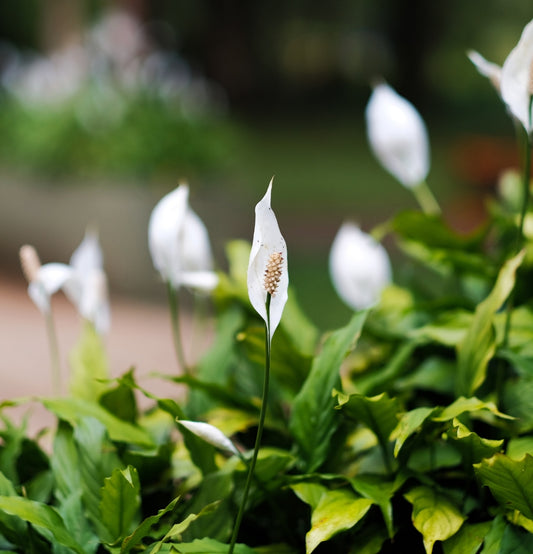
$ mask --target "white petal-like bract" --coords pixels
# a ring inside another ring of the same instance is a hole
[[[519,120],[530,135],[533,130],[530,98],[533,92],[533,19],[525,27],[518,43],[508,56],[503,65],[501,76],[501,95],[513,116]]]
[[[391,281],[391,264],[385,248],[371,236],[363,232],[354,223],[344,223],[338,231],[331,248],[329,262],[330,273],[333,284],[340,298],[349,306],[355,310],[370,308],[378,302],[382,291]]]
[[[66,283],[73,279],[74,275],[74,271],[69,265],[60,263],[49,263],[41,266],[37,272],[36,278],[31,281],[28,286],[28,293],[30,297],[42,313],[47,313],[50,309],[50,300],[51,296],[65,286]]]
[[[271,339],[281,319],[282,313],[288,297],[288,285],[289,281],[288,272],[286,243],[280,231],[276,217],[271,207],[271,201],[272,179],[265,195],[255,208],[255,223],[252,246],[249,261],[247,280],[249,298],[252,305],[268,326]],[[273,256],[278,257],[279,264],[279,278],[274,292],[271,296],[269,313],[267,315],[267,290],[265,286],[265,274]]]
[[[168,282],[176,289],[183,285],[196,290],[209,291],[216,287],[219,279],[213,269],[213,258],[207,229],[201,220],[188,204],[188,198],[189,190],[187,185],[182,184],[162,198],[155,207],[150,218],[148,231],[149,247],[154,265],[161,275],[164,281]],[[211,275],[206,279],[207,273]]]
[[[366,119],[368,139],[374,153],[384,168],[392,174],[400,183],[409,188],[415,187],[425,180],[429,171],[429,144],[426,127],[419,113],[409,101],[399,95],[389,86],[385,84],[379,84],[374,89],[366,108]]]
[[[190,431],[210,444],[220,449],[239,455],[239,453],[237,449],[230,439],[216,427],[208,423],[185,420],[178,420],[178,423],[186,428]]]

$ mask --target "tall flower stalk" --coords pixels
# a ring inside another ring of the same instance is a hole
[[[256,206],[255,211],[256,216],[255,223],[253,241],[249,262],[247,279],[249,298],[252,305],[265,322],[265,367],[261,407],[255,443],[251,461],[249,465],[243,496],[235,522],[230,543],[229,554],[233,553],[244,513],[261,443],[268,402],[271,360],[271,344],[273,335],[280,322],[283,310],[288,297],[288,272],[286,243],[281,233],[274,213],[271,207],[271,198],[272,180],[264,197]]]
[[[179,315],[179,292],[181,287],[186,287],[197,293],[205,293],[215,289],[219,279],[213,269],[213,258],[207,230],[201,220],[188,204],[189,190],[187,184],[182,184],[161,199],[154,208],[150,218],[148,230],[149,247],[154,266],[159,272],[166,284],[171,320],[174,346],[178,363],[185,373],[190,373],[190,367],[186,360],[183,344]]]

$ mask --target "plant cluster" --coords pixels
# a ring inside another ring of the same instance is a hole
[[[499,198],[490,201],[488,222],[468,236],[456,234],[442,219],[437,202],[424,182],[430,167],[426,129],[414,107],[385,84],[377,85],[367,109],[370,143],[383,165],[416,194],[423,211],[400,213],[367,235],[349,223],[342,226],[331,251],[330,271],[341,298],[355,310],[345,327],[320,335],[298,306],[289,277],[286,245],[271,207],[272,183],[257,207],[252,245],[240,240],[227,245],[229,272],[214,272],[206,228],[189,206],[187,185],[181,185],[158,203],[150,219],[149,244],[154,264],[168,287],[176,351],[182,372],[168,379],[168,396],[157,397],[138,382],[133,368],[115,380],[105,376],[105,356],[96,323],[107,308],[105,290],[80,275],[100,274],[101,262],[94,236],[79,247],[69,264],[40,264],[33,252],[33,271],[27,271],[32,298],[50,321],[50,295],[63,287],[88,323],[75,353],[69,395],[39,399],[58,418],[50,452],[10,421],[6,412],[17,400],[4,402],[0,452],[0,547],[11,552],[97,552],[256,553],[341,552],[345,553],[442,552],[446,554],[530,552],[533,546],[533,305],[530,283],[533,266],[533,213],[529,210],[533,29],[531,22],[501,69],[471,54],[483,73],[489,70],[526,144],[523,176],[507,175],[502,179]],[[214,344],[194,364],[185,358],[181,344],[179,298],[185,287],[200,301],[210,293],[217,310]],[[408,286],[393,285],[389,259],[377,240],[389,234],[408,257],[414,276]],[[154,401],[147,412],[137,407],[139,394]],[[31,268],[27,247],[22,260]]]

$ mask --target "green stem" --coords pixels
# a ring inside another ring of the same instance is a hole
[[[429,215],[439,215],[441,211],[440,207],[435,197],[425,181],[423,181],[416,186],[412,188],[413,193],[423,212]]]
[[[518,252],[522,246],[523,240],[523,234],[524,224],[529,205],[530,191],[531,156],[531,140],[529,134],[526,133],[524,160],[523,185],[523,193],[522,204],[517,234],[517,243],[516,252]],[[531,98],[530,100],[530,107],[531,105]]]
[[[190,372],[186,360],[182,343],[181,336],[179,316],[179,306],[178,291],[174,289],[170,282],[167,282],[167,289],[170,312],[171,316],[172,332],[175,351],[177,358],[179,364],[184,373],[188,375]]]
[[[51,309],[45,314],[46,327],[50,353],[51,363],[52,385],[54,394],[59,395],[61,391],[61,375],[57,337],[56,331]]]
[[[257,432],[252,459],[249,467],[242,500],[239,508],[232,535],[228,554],[233,554],[247,499],[256,464],[261,442],[265,419],[268,399],[270,373],[271,353],[270,322],[270,307],[271,295],[267,294],[266,306],[267,320],[265,331],[265,348],[266,352],[265,361],[265,369],[262,398],[261,408]]]

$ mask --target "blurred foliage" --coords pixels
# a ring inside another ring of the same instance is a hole
[[[219,115],[185,115],[178,109],[169,108],[168,104],[150,95],[140,93],[125,100],[121,99],[118,106],[99,98],[98,91],[86,90],[73,101],[54,106],[23,104],[12,98],[4,97],[0,103],[0,162],[8,166],[42,175],[98,175],[148,177],[171,174],[192,176],[199,171],[208,172],[225,168],[228,153],[237,139],[236,127]]]

